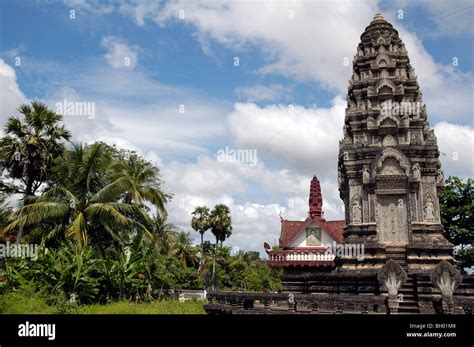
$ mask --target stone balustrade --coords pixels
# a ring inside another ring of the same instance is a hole
[[[267,256],[269,261],[327,261],[334,261],[335,257],[333,254],[324,253],[308,252],[303,253],[299,252],[287,252],[283,253],[271,253]]]
[[[335,314],[348,313],[371,314],[386,314],[387,312],[385,303],[386,299],[384,296],[356,297],[349,297],[343,294],[334,295],[326,294],[321,295],[313,294],[266,293],[247,292],[245,293],[220,291],[222,292],[208,292],[208,304],[205,305],[205,310],[211,314],[279,314],[303,313],[312,314]]]

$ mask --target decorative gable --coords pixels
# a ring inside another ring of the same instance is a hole
[[[309,223],[305,223],[303,227],[299,231],[295,237],[288,246],[291,248],[318,247],[325,247],[335,241],[328,232],[323,229],[316,221],[310,221]]]

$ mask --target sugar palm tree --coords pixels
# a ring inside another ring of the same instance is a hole
[[[64,164],[58,166],[58,171],[67,175],[65,182],[69,182],[69,184],[53,186],[31,204],[27,205],[12,213],[9,218],[11,223],[5,228],[5,232],[19,228],[33,225],[49,221],[59,222],[62,228],[56,228],[55,231],[64,230],[67,236],[73,239],[78,250],[81,250],[88,241],[89,232],[96,230],[99,225],[109,232],[126,228],[132,228],[149,233],[145,226],[132,216],[138,216],[143,220],[147,219],[146,213],[136,205],[118,201],[119,196],[125,192],[117,190],[117,185],[113,182],[106,184],[107,180],[102,173],[107,159],[106,147],[99,142],[90,146],[75,146],[67,155]]]
[[[214,235],[216,239],[215,250],[215,254],[217,253],[217,249],[219,242],[222,244],[224,240],[230,236],[232,232],[232,223],[231,219],[230,210],[225,204],[218,204],[212,209],[210,216],[210,220],[211,230]],[[217,289],[214,286],[216,282],[215,266],[216,258],[214,255],[212,277],[213,279],[213,289]]]
[[[193,216],[191,221],[191,225],[194,230],[200,233],[201,239],[201,249],[202,251],[203,243],[203,236],[206,231],[210,229],[210,217],[209,208],[205,207],[196,207],[194,211],[192,213]]]
[[[27,196],[32,196],[46,180],[48,172],[54,159],[61,156],[65,149],[63,141],[70,139],[71,133],[65,129],[64,125],[59,125],[62,120],[62,116],[49,109],[45,104],[38,101],[33,101],[31,105],[25,104],[21,105],[18,110],[24,117],[24,120],[13,116],[8,118],[4,128],[6,136],[0,140],[0,153],[2,153],[2,167],[7,170],[10,176],[22,182],[24,187],[20,188],[1,184],[1,188],[11,192],[23,194]]]
[[[225,204],[219,204],[215,206],[210,215],[210,222],[211,230],[214,235],[216,239],[216,246],[220,241],[222,245],[224,240],[230,236],[232,232],[232,223],[231,219],[230,210]]]

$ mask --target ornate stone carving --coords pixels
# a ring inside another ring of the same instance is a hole
[[[434,129],[433,131],[432,129],[428,131],[426,137],[426,145],[433,145],[433,146],[437,145],[437,139],[434,133]]]
[[[388,245],[393,244],[407,244],[408,240],[407,217],[407,208],[405,198],[403,195],[382,195],[377,197],[377,209],[379,210],[377,222],[377,229],[379,241],[380,243]]]
[[[436,221],[436,217],[434,203],[433,198],[431,194],[427,194],[425,198],[424,215],[425,221],[429,222],[433,222]]]
[[[415,129],[410,132],[410,144],[415,145],[422,145],[423,143],[423,137],[420,129]]]
[[[409,176],[410,165],[405,155],[395,148],[393,147],[387,147],[386,146],[376,160],[376,164],[375,166],[376,170],[380,172],[384,163],[386,159],[390,157],[394,158],[398,161],[399,165],[407,176]],[[393,161],[390,162],[393,163]]]
[[[368,141],[367,134],[363,133],[361,134],[354,134],[354,145],[359,146],[367,145],[368,143]]]
[[[407,280],[407,275],[401,266],[394,261],[395,260],[389,259],[386,263],[379,271],[377,275],[378,280],[381,285],[388,291],[388,302],[390,313],[397,313],[399,303],[397,298],[398,290]]]
[[[395,147],[397,144],[397,140],[391,135],[387,135],[383,138],[382,142],[382,146],[385,147],[391,146]]]
[[[357,196],[355,197],[354,198],[351,206],[352,216],[352,222],[355,224],[359,224],[361,223],[362,211],[360,200],[361,199]]]
[[[362,175],[363,179],[363,183],[366,184],[368,184],[370,181],[370,172],[368,168],[369,167],[364,167]]]
[[[434,286],[441,290],[442,298],[442,306],[444,313],[454,313],[453,296],[454,291],[460,284],[462,280],[462,277],[460,273],[454,266],[447,262],[448,261],[443,260],[438,264],[434,270],[431,275],[431,280]]]
[[[420,167],[418,163],[416,163],[412,165],[412,173],[411,177],[413,181],[419,181],[421,180],[421,176]]]
[[[439,168],[438,168],[436,173],[435,180],[437,185],[443,185],[444,183],[444,176],[443,171]]]
[[[371,129],[375,127],[375,121],[373,117],[368,117],[367,120],[367,126],[370,130]]]

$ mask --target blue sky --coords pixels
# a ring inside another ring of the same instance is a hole
[[[196,205],[224,202],[230,205],[234,220],[234,233],[228,241],[239,248],[262,250],[263,241],[274,242],[279,236],[279,212],[286,218],[306,218],[309,181],[314,173],[321,179],[327,219],[339,219],[344,216],[336,182],[337,144],[342,135],[346,91],[352,68],[343,64],[344,59],[352,60],[361,34],[378,11],[395,26],[406,45],[427,105],[429,119],[438,137],[445,174],[473,177],[472,83],[473,79],[473,7],[471,1],[331,1],[203,2],[197,1],[134,1],[118,2],[77,0],[55,1],[4,1],[0,1],[0,122],[13,114],[19,103],[39,98],[52,106],[63,100],[96,103],[95,119],[77,115],[65,117],[66,125],[73,131],[76,141],[90,142],[100,140],[137,150],[160,166],[166,190],[176,195],[170,205],[170,220],[189,231],[190,213]],[[217,151],[225,148],[258,150],[257,164],[223,162],[217,158]],[[73,9],[76,18],[69,18]]]

